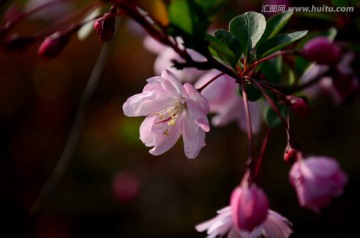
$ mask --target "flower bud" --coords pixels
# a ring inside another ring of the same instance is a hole
[[[106,13],[101,17],[97,19],[94,23],[94,29],[97,33],[98,35],[99,41],[104,42],[110,41],[114,35],[115,29],[116,18],[114,13],[113,12],[110,12]]]
[[[300,206],[311,209],[316,212],[319,212],[321,208],[328,206],[333,198],[341,195],[344,187],[347,182],[347,176],[340,168],[336,160],[322,156],[313,156],[306,159],[298,161],[293,165],[289,174],[290,183],[295,187],[299,201]]]
[[[21,36],[17,34],[15,34],[8,36],[4,37],[4,39],[0,39],[1,41],[1,47],[5,50],[3,51],[9,52],[20,51],[24,50],[30,45],[35,42],[35,39],[33,37]]]
[[[297,161],[298,157],[298,152],[297,150],[293,148],[288,144],[285,150],[284,156],[284,160],[286,163],[290,163],[291,164]]]
[[[309,107],[307,102],[304,98],[293,96],[288,96],[285,98],[289,101],[288,102],[290,109],[291,110],[299,116],[303,118],[305,118],[309,113]]]
[[[57,32],[53,34],[46,38],[45,39],[41,44],[38,49],[38,55],[45,61],[47,61],[56,57],[60,54],[65,47],[69,41],[72,35],[73,31],[68,31],[64,33],[58,32]]]
[[[316,37],[305,44],[302,51],[302,55],[307,59],[311,61],[315,61],[319,64],[336,64],[340,59],[342,55],[342,54],[341,50],[325,37]]]
[[[231,196],[231,201],[232,217],[234,225],[238,230],[238,231],[243,230],[251,232],[265,221],[267,217],[268,213],[269,205],[267,197],[263,190],[258,188],[254,183],[248,187],[236,187]]]

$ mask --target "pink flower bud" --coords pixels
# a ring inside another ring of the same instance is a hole
[[[289,174],[290,183],[295,187],[299,200],[300,206],[314,210],[315,212],[319,212],[321,208],[328,206],[333,198],[341,195],[344,187],[347,182],[347,176],[340,168],[336,160],[322,156],[313,156],[306,159],[298,161],[293,165]]]
[[[234,225],[238,230],[245,230],[251,232],[265,221],[267,217],[268,213],[269,205],[267,197],[263,190],[258,188],[255,184],[249,186],[249,188],[241,187],[236,187],[231,196],[231,201],[232,217]]]
[[[46,38],[45,39],[41,44],[38,49],[38,55],[45,61],[47,61],[56,57],[60,54],[65,47],[69,41],[71,37],[73,31],[68,31],[64,33],[58,32],[57,32],[53,34]]]
[[[303,48],[302,55],[307,59],[311,61],[315,61],[319,64],[336,64],[340,59],[342,55],[342,54],[341,50],[325,37],[316,37],[305,44]]]
[[[104,42],[111,40],[111,39],[113,36],[115,29],[116,18],[114,13],[110,12],[109,12],[107,13],[106,13],[101,17],[97,19],[94,23],[94,29],[97,33],[98,35],[99,41]]]
[[[289,104],[290,110],[291,110],[299,116],[303,118],[304,118],[308,115],[310,111],[307,101],[300,97],[292,96],[288,96],[286,97],[287,99]]]

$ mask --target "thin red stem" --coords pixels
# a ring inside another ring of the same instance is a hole
[[[258,174],[260,169],[261,163],[262,163],[266,148],[268,144],[269,139],[271,134],[271,128],[269,128],[266,134],[262,144],[260,154],[256,163],[255,173],[254,173],[256,177]]]
[[[219,73],[219,74],[206,83],[201,87],[197,90],[200,92],[207,87],[207,86],[220,77],[226,73]]]
[[[291,137],[290,131],[288,125],[286,121],[282,115],[278,108],[274,102],[268,94],[264,89],[260,83],[255,80],[252,80],[252,81],[261,91],[264,96],[279,118],[281,122],[285,128],[287,133],[288,138],[292,138]]]
[[[241,79],[242,87],[242,93],[244,106],[245,112],[247,129],[248,145],[248,156],[247,165],[251,173],[252,175],[254,171],[253,164],[254,166],[253,150],[253,137],[252,130],[251,117],[249,107],[247,94],[245,88],[245,79],[243,78]]]

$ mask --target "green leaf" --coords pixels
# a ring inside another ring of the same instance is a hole
[[[226,0],[195,0],[195,3],[202,8],[208,17],[211,17],[215,15],[221,8],[221,7],[225,1]]]
[[[169,19],[170,23],[168,33],[173,36],[181,36],[184,40],[186,46],[191,47],[197,44],[202,41],[205,36],[209,22],[202,8],[196,4],[193,0],[174,0],[176,1],[171,1],[168,7]]]
[[[254,12],[247,12],[243,14],[236,17],[231,20],[229,26],[229,30],[232,34],[238,38],[241,43],[242,47],[242,51],[246,56],[249,50],[254,48],[257,43],[260,39],[264,32],[266,27],[266,22],[265,18],[262,14]]]
[[[268,19],[267,22],[265,31],[260,40],[258,43],[259,44],[264,41],[277,35],[280,30],[285,26],[291,17],[293,13],[292,11],[287,11],[280,13],[273,16]]]
[[[261,67],[260,70],[269,82],[278,83],[281,81],[282,77],[282,56],[274,58],[274,59],[263,62],[260,67]]]
[[[257,47],[257,53],[258,59],[262,58],[284,48],[292,43],[297,40],[298,40],[306,35],[308,31],[299,31],[287,34],[282,34],[275,37],[269,39],[265,41]]]
[[[281,121],[279,117],[276,112],[275,112],[271,106],[269,106],[265,109],[264,113],[264,117],[266,122],[270,128],[274,128],[280,125],[281,125]],[[286,106],[282,105],[277,105],[278,108],[283,118],[286,118],[288,113],[288,109]]]
[[[345,7],[349,6],[350,2],[351,1],[345,0],[331,0],[332,4],[336,7]]]
[[[222,42],[224,42],[228,48],[232,51],[237,58],[237,60],[240,58],[242,51],[241,52],[242,47],[240,41],[231,33],[223,29],[219,29],[221,30],[217,30],[214,34],[214,36]]]
[[[232,65],[233,66],[235,66],[238,60],[238,57],[230,50],[226,44],[226,43],[211,35],[207,35],[207,40],[208,38],[209,44],[210,52],[215,56]]]

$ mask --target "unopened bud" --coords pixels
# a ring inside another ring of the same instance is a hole
[[[292,96],[287,96],[286,98],[289,105],[290,110],[291,110],[299,116],[303,118],[304,118],[309,114],[310,110],[307,101],[303,98],[294,96],[290,95]]]
[[[259,188],[254,184],[251,184],[250,187],[239,187],[235,188],[231,196],[231,205],[233,222],[235,226],[239,230],[245,230],[250,232],[259,226],[265,221],[268,214],[269,205],[267,197],[263,190]]]
[[[292,164],[297,161],[299,155],[298,151],[289,145],[288,144],[285,150],[284,157],[284,161],[287,163]]]
[[[38,55],[45,61],[47,61],[56,57],[60,54],[65,47],[69,41],[72,35],[73,31],[68,31],[64,33],[60,32],[57,32],[53,34],[46,38],[45,39],[41,44],[38,49]]]
[[[101,17],[97,19],[94,23],[94,29],[97,33],[98,35],[99,41],[104,42],[110,41],[114,35],[115,29],[116,18],[114,13],[113,12],[110,12],[106,13]]]
[[[1,47],[7,52],[21,51],[24,50],[36,40],[33,37],[21,36],[17,34],[13,34],[15,35],[12,35],[4,37],[5,38],[1,40]]]
[[[340,48],[339,48],[332,42],[326,38],[324,37],[316,37],[305,44],[302,51],[302,54],[306,59],[317,62],[319,64],[327,64],[329,65],[338,63],[342,55]]]

